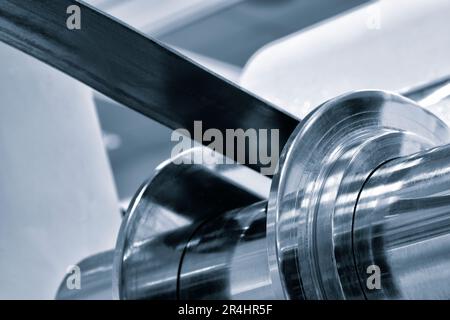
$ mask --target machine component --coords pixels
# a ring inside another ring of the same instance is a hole
[[[434,115],[417,106],[410,100],[386,93],[374,91],[364,91],[338,97],[324,104],[313,112],[300,124],[283,153],[280,163],[280,173],[274,177],[268,208],[268,235],[269,261],[273,278],[282,283],[278,291],[277,297],[316,299],[362,299],[368,276],[366,271],[370,264],[364,266],[364,275],[358,276],[355,270],[354,255],[364,253],[367,248],[360,248],[361,252],[354,250],[354,232],[355,208],[358,204],[359,195],[367,180],[385,162],[450,142],[449,128]],[[428,296],[442,298],[440,291],[431,291]],[[390,269],[380,265],[381,273],[389,273]],[[382,188],[377,191],[382,194],[386,191]],[[427,261],[416,261],[416,265]]]
[[[450,142],[450,129],[439,119],[410,100],[391,93],[376,91],[363,91],[344,95],[323,104],[302,121],[291,137],[283,152],[278,173],[274,176],[268,202],[228,185],[222,189],[223,182],[214,171],[208,171],[205,176],[194,171],[204,171],[203,167],[167,165],[137,194],[122,225],[115,253],[112,286],[117,298],[128,299],[355,299],[449,298],[449,257],[443,253],[449,250],[450,218],[446,205],[448,146],[430,149]],[[376,265],[381,271],[381,290],[367,287],[367,269]],[[165,201],[160,197],[177,185],[190,186],[177,192],[177,196]],[[58,296],[63,297],[66,290],[62,285]],[[422,270],[435,270],[440,272],[426,272]],[[432,188],[423,187],[432,183]]]
[[[234,180],[218,165],[167,163],[150,182],[143,186],[134,199],[122,224],[115,250],[83,260],[85,287],[75,295],[71,295],[63,282],[56,297],[101,297],[105,293],[124,299],[258,298],[263,299],[355,299],[450,298],[448,264],[449,214],[447,210],[446,178],[450,132],[445,123],[407,98],[383,91],[359,91],[333,98],[308,114],[301,122],[194,64],[152,40],[140,35],[122,24],[79,2],[60,0],[47,3],[32,1],[26,4],[16,0],[6,0],[0,8],[0,39],[74,76],[109,96],[173,128],[183,127],[191,131],[194,120],[203,120],[206,128],[279,129],[283,149],[268,200]],[[85,28],[75,32],[63,29],[60,12],[74,2],[83,8]],[[373,288],[368,285],[367,271],[372,267],[381,271],[381,287]],[[396,84],[406,85],[423,71],[418,68],[409,73],[399,73]],[[242,181],[256,179],[256,172],[234,163]],[[421,259],[411,267],[413,256]],[[181,156],[205,152],[201,149]],[[429,50],[438,50],[439,43]],[[421,215],[428,212],[428,220]]]
[[[128,213],[122,225],[118,238],[114,262],[114,290],[117,297],[124,299],[142,299],[146,298],[167,299],[177,299],[178,278],[180,262],[185,254],[184,250],[192,235],[204,220],[208,220],[230,210],[251,204],[263,198],[244,190],[221,173],[220,169],[212,170],[204,165],[188,164],[177,164],[172,161],[167,164],[150,182],[145,184],[132,202]],[[235,170],[241,170],[240,176],[259,175],[249,169],[235,165]],[[180,156],[185,157],[194,154],[203,153],[203,151],[195,149],[191,152]],[[205,158],[208,154],[202,154]]]
[[[383,271],[381,281],[384,285],[378,290],[369,290],[363,287],[365,296],[370,299],[386,298],[391,299],[450,299],[450,262],[448,258],[450,238],[449,191],[449,166],[450,146],[446,145],[388,162],[379,167],[366,182],[360,194],[355,212],[354,231],[354,247],[356,268],[360,276],[366,274],[365,265],[378,265]]]
[[[110,300],[113,298],[112,293],[112,263],[114,256],[114,250],[109,250],[89,257],[79,262],[77,265],[80,269],[80,286],[81,286],[80,290],[70,290],[67,284],[70,280],[66,274],[64,280],[60,285],[55,299],[66,300],[86,299],[91,300],[99,300],[103,299]]]
[[[71,290],[66,286],[68,275],[61,284],[56,297],[60,299],[79,299],[96,298],[111,299],[113,291],[115,296],[124,299],[161,298],[170,299],[177,298],[177,286],[178,266],[184,251],[184,245],[188,242],[193,231],[197,229],[202,221],[211,219],[225,212],[263,200],[269,195],[270,180],[256,172],[240,165],[223,164],[223,156],[208,149],[195,148],[163,164],[153,178],[142,186],[132,201],[119,233],[116,249],[87,258],[78,264],[86,285],[82,285],[81,290]],[[189,160],[199,156],[203,161],[199,164],[182,164],[183,159]],[[259,188],[254,187],[255,181]],[[112,265],[114,259],[114,272]]]

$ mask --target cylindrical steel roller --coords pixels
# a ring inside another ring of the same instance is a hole
[[[138,192],[123,223],[116,248],[112,286],[117,298],[130,299],[329,299],[450,298],[449,280],[450,246],[449,230],[450,212],[448,202],[450,146],[435,148],[450,143],[450,130],[442,121],[410,100],[395,94],[377,91],[360,91],[340,96],[323,104],[307,116],[296,129],[282,153],[277,173],[273,179],[268,201],[224,177],[223,172],[199,165],[176,166],[172,161]],[[373,288],[367,285],[369,266],[380,267],[380,288]],[[248,180],[256,179],[255,172],[236,164],[234,170],[244,170]],[[414,264],[418,257],[422,265],[415,269]]]
[[[225,212],[263,200],[260,194],[251,191],[249,187],[232,179],[236,174],[231,171],[239,171],[238,176],[256,179],[261,177],[258,173],[240,165],[221,165],[221,155],[211,156],[211,150],[198,148],[181,155],[165,164],[151,180],[143,185],[132,201],[119,233],[115,251],[114,262],[113,285],[114,296],[121,299],[176,299],[178,295],[180,264],[185,254],[186,247],[194,233],[204,221],[220,215]],[[194,163],[183,164],[181,160],[195,160],[194,157],[202,157],[203,162],[198,164]]]
[[[184,299],[273,299],[274,297],[268,266],[266,234],[266,201],[262,201],[251,206],[231,211],[205,222],[195,233],[187,246],[180,270],[179,279],[179,298]]]
[[[366,182],[360,194],[355,213],[354,226],[354,244],[355,262],[362,281],[367,275],[367,267],[376,265],[381,272],[380,290],[368,290],[367,286],[363,285],[365,297],[372,299],[450,299],[450,144],[405,157],[392,160],[379,167]]]
[[[365,299],[353,261],[352,232],[355,207],[358,196],[366,181],[377,167],[387,161],[421,151],[450,142],[449,129],[442,121],[410,100],[394,94],[376,91],[362,91],[341,96],[327,102],[308,115],[293,134],[282,154],[279,173],[273,178],[271,195],[269,199],[267,224],[269,260],[273,283],[282,283],[277,292],[277,298],[302,299]]]

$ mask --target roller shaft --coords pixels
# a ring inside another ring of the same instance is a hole
[[[280,169],[273,179],[268,201],[237,184],[230,172],[235,170],[242,181],[254,180],[258,174],[241,165],[183,165],[172,159],[137,193],[122,224],[114,256],[112,289],[118,298],[131,299],[407,299],[450,299],[450,195],[450,129],[436,117],[401,96],[382,92],[368,91],[354,93],[339,97],[322,105],[306,118],[293,134],[280,159]],[[191,150],[193,156],[202,150]],[[86,292],[92,297],[96,292]]]
[[[411,299],[450,299],[450,153],[450,144],[413,155],[389,161],[377,169],[365,184],[360,196],[355,212],[354,241],[355,263],[362,281],[365,293],[368,298]],[[381,274],[381,290],[369,290],[363,281],[367,276],[367,268],[371,265],[379,266]]]

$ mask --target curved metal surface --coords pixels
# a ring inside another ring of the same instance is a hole
[[[245,189],[216,165],[175,164],[179,158],[204,155],[202,149],[194,149],[166,163],[150,182],[145,183],[132,202],[119,234],[114,258],[113,289],[117,298],[130,299],[371,299],[449,298],[450,292],[448,287],[450,258],[446,254],[450,242],[449,187],[450,145],[434,149],[430,148],[450,142],[450,130],[442,121],[407,98],[384,91],[359,91],[340,96],[321,105],[300,123],[283,152],[278,173],[274,177],[268,202],[262,197]],[[365,282],[367,265],[377,264],[382,270],[382,289],[374,292]],[[255,172],[236,164],[234,169],[242,170],[241,177]]]
[[[377,169],[366,183],[362,191],[356,208],[354,230],[354,243],[355,261],[364,293],[368,299],[450,299],[450,163],[450,144],[387,162]],[[377,266],[380,270],[379,290],[374,290],[366,285],[368,274],[367,269],[371,266]]]
[[[181,158],[199,155],[205,157],[210,153],[203,153],[202,147],[181,155],[166,163],[152,179],[143,185],[131,203],[120,230],[115,251],[113,280],[114,297],[122,299],[177,299],[178,275],[180,264],[186,245],[199,224],[207,218],[215,217],[227,211],[254,203],[261,200],[259,196],[242,189],[241,187],[222,175],[220,171],[213,170],[203,165],[176,163]],[[235,163],[229,166],[241,171],[242,175],[257,173]],[[213,163],[219,158],[212,158],[204,162]]]
[[[55,299],[60,300],[112,300],[112,264],[114,256],[114,249],[96,254],[84,259],[77,264],[80,271],[80,289],[69,289],[67,284],[71,281],[70,277],[74,275],[71,274],[67,274],[61,283],[56,294]]]
[[[330,100],[315,110],[304,119],[294,133],[283,152],[279,164],[280,170],[274,177],[269,201],[267,223],[269,259],[273,283],[280,283],[277,294],[278,298],[301,299],[323,299],[364,298],[353,264],[352,243],[352,225],[354,208],[358,194],[369,175],[377,166],[388,160],[449,142],[450,138],[449,130],[443,122],[410,100],[392,93],[377,91],[362,91],[349,94]]]
[[[182,261],[179,277],[179,299],[274,299],[267,258],[266,233],[266,208],[267,202],[263,201],[245,208],[233,210],[207,221],[198,228],[189,243]]]

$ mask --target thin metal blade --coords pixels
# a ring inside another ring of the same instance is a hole
[[[193,135],[193,120],[201,120],[203,129],[216,128],[225,134],[225,129],[279,129],[280,139],[280,150],[297,124],[298,120],[239,87],[210,72],[174,51],[105,14],[81,2],[70,0],[2,0],[0,4],[0,40],[9,44],[49,64],[119,102],[173,129],[186,128]],[[70,5],[78,5],[81,10],[81,30],[69,30],[66,25],[67,9]],[[259,163],[249,166],[257,169],[261,167]]]

